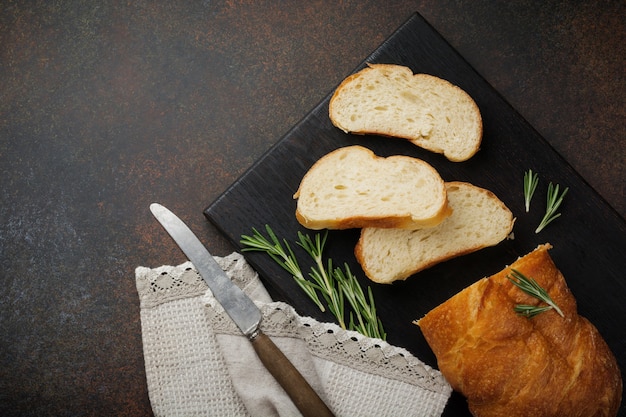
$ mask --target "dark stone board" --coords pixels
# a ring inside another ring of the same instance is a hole
[[[626,233],[626,221],[603,200],[539,134],[417,12],[357,67],[355,72],[370,63],[390,63],[408,66],[416,73],[433,74],[459,86],[472,96],[481,110],[484,128],[481,150],[467,162],[450,162],[442,156],[418,148],[404,140],[346,134],[333,126],[328,118],[328,105],[332,92],[286,134],[242,176],[204,211],[205,216],[239,249],[241,236],[269,224],[279,237],[289,240],[294,248],[298,231],[313,234],[300,226],[294,216],[296,204],[292,197],[302,177],[312,164],[325,154],[340,147],[357,144],[367,147],[380,156],[403,154],[423,159],[437,169],[445,181],[466,181],[491,190],[512,210],[516,218],[514,237],[495,246],[439,264],[404,281],[388,285],[379,285],[368,281],[354,257],[353,250],[359,234],[358,230],[330,231],[326,254],[337,264],[347,263],[360,279],[363,286],[371,286],[390,343],[404,348],[435,368],[436,360],[418,328],[412,322],[475,281],[498,271],[543,243],[550,242],[554,247],[551,254],[577,300],[579,313],[595,324],[616,356],[622,372],[626,367],[626,335],[622,327],[626,317]],[[246,258],[259,273],[273,295],[293,305],[300,314],[327,321],[334,320],[331,316],[321,313],[300,289],[289,275],[264,254],[246,252]],[[543,215],[548,181],[570,189],[560,210],[563,215],[538,234],[534,231]],[[524,211],[523,174],[529,168],[538,173],[540,180],[529,214]],[[455,393],[446,408],[444,416],[470,415],[463,398]],[[307,269],[307,255],[295,248],[301,262]],[[619,415],[626,414],[623,403]]]

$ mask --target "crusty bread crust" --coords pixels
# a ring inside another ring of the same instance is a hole
[[[403,230],[372,228],[363,228],[355,249],[355,256],[368,278],[374,282],[387,284],[399,280],[403,280],[418,272],[431,267],[446,260],[464,255],[499,243],[511,233],[514,223],[513,215],[503,202],[490,191],[465,182],[453,181],[445,184],[452,215],[435,227],[412,230]]]
[[[468,160],[479,150],[482,139],[483,129],[480,111],[474,100],[462,89],[441,78],[426,74],[414,74],[408,67],[389,64],[368,64],[368,67],[345,78],[335,91],[329,103],[329,116],[333,124],[347,133],[362,134],[370,134],[407,139],[418,146],[436,153],[441,153],[450,160],[456,162]]]
[[[347,146],[333,151],[319,159],[304,176],[294,196],[297,200],[296,217],[300,224],[310,229],[343,229],[369,227],[416,229],[414,228],[435,226],[451,214],[449,207],[444,183],[436,170],[426,162],[419,159],[401,155],[396,155],[385,158],[377,156],[370,150],[361,146]]]
[[[586,319],[578,315],[576,302],[563,277],[548,253],[550,245],[546,243],[500,272],[475,283],[432,310],[416,322],[437,358],[438,367],[453,388],[466,396],[471,413],[477,417],[529,417],[542,416],[615,417],[621,404],[622,389],[621,374],[614,355],[596,328]],[[513,268],[537,281],[548,293],[564,314],[564,318],[552,309],[530,319],[517,315],[513,307],[518,304],[539,305],[539,301],[523,292],[506,279]]]

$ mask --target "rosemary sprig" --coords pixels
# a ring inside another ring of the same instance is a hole
[[[313,284],[304,277],[293,252],[287,241],[283,239],[284,248],[270,227],[266,225],[266,230],[270,239],[265,238],[257,229],[253,228],[253,236],[249,236],[243,235],[241,241],[242,244],[249,247],[242,249],[244,251],[261,251],[266,253],[280,266],[291,274],[296,282],[314,302],[323,313],[326,309],[317,295],[316,289]]]
[[[339,268],[335,268],[335,276],[340,285],[342,291],[353,311],[350,314],[349,328],[357,331],[365,335],[385,340],[386,336],[381,322],[377,315],[375,304],[371,287],[367,287],[368,295],[367,299],[357,280],[346,263],[344,267],[345,272]]]
[[[532,169],[530,169],[524,173],[524,192],[525,206],[526,212],[529,212],[531,200],[539,181],[538,174],[533,173]]]
[[[342,328],[357,331],[369,337],[385,339],[386,335],[381,322],[377,315],[371,288],[368,286],[368,297],[366,297],[357,279],[350,270],[346,263],[343,269],[334,267],[331,258],[324,262],[323,253],[328,234],[327,230],[323,235],[317,234],[313,238],[298,231],[298,244],[309,254],[315,263],[308,275],[311,279],[306,279],[289,244],[285,239],[281,242],[276,236],[269,225],[265,225],[268,239],[254,228],[252,236],[242,235],[241,242],[245,247],[241,251],[261,251],[267,253],[271,258],[292,275],[297,283],[322,311],[327,310],[317,294],[319,293],[325,301],[329,311],[333,314]],[[350,307],[349,320],[346,319],[346,302]]]
[[[552,306],[543,306],[523,305],[521,304],[514,307],[514,311],[520,315],[524,316],[528,318],[531,318],[539,314],[552,309]]]
[[[344,295],[343,291],[336,291],[335,288],[338,284],[333,273],[333,266],[330,258],[325,266],[321,255],[327,238],[327,232],[320,238],[320,234],[316,234],[314,240],[298,231],[299,244],[314,260],[316,267],[311,268],[309,275],[317,285],[311,285],[311,291],[317,290],[320,291],[328,306],[329,311],[336,317],[340,326],[344,329],[346,328],[344,305]],[[306,281],[302,284],[307,286]]]
[[[545,289],[542,288],[533,278],[527,277],[523,274],[515,269],[511,269],[512,278],[509,274],[507,277],[512,283],[528,295],[532,296],[549,305],[545,306],[537,306],[520,304],[515,306],[514,310],[519,314],[529,318],[533,317],[541,313],[554,308],[558,314],[564,317],[564,314],[552,299]]]
[[[551,181],[548,187],[546,205],[546,212],[535,232],[538,233],[543,230],[546,226],[562,214],[556,212],[562,202],[564,197],[568,191],[569,188],[566,187],[563,191],[561,195],[559,195],[559,184],[553,185]]]

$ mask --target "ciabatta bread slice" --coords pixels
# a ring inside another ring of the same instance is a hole
[[[416,145],[430,151],[442,154],[451,161],[464,161],[472,157],[479,149],[483,131],[481,114],[475,102],[465,91],[445,80],[428,74],[414,74],[408,67],[386,64],[370,64],[368,67],[348,77],[338,86],[329,103],[329,115],[333,124],[347,133],[380,135],[407,139]]]
[[[355,249],[355,255],[367,276],[373,281],[380,283],[390,283],[396,280],[403,280],[420,271],[446,260],[495,245],[505,239],[512,231],[514,220],[512,213],[492,192],[465,182],[448,182],[446,186],[449,205],[453,211],[451,216],[435,227],[409,231],[396,229],[364,228]]]
[[[341,229],[371,227],[388,227],[412,229],[437,225],[450,214],[447,202],[445,185],[437,171],[427,163],[419,159],[406,156],[379,157],[370,150],[361,146],[348,146],[333,151],[318,160],[304,176],[298,189],[294,196],[297,200],[296,218],[301,224],[310,229]]]

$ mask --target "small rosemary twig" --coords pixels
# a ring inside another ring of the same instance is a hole
[[[325,308],[318,296],[313,284],[305,278],[302,272],[295,256],[287,241],[283,240],[286,250],[282,245],[270,227],[266,225],[266,230],[271,240],[264,237],[257,229],[253,228],[253,236],[249,236],[243,235],[241,241],[242,244],[249,247],[242,249],[244,251],[261,251],[266,253],[280,266],[291,273],[296,282],[314,302],[323,313]]]
[[[530,209],[530,205],[532,197],[538,184],[538,174],[534,173],[530,168],[524,175],[524,190],[525,208],[527,213]]]
[[[383,339],[387,338],[381,322],[377,316],[375,304],[371,287],[368,287],[368,295],[367,299],[358,281],[351,271],[348,265],[344,263],[344,268],[345,272],[339,268],[335,268],[335,276],[344,295],[356,316],[356,321],[351,311],[350,316],[350,328],[368,336]]]
[[[340,326],[344,329],[346,328],[344,309],[344,295],[342,291],[335,291],[336,284],[334,280],[332,261],[329,258],[326,267],[323,262],[322,255],[323,250],[327,237],[327,231],[322,238],[320,234],[316,234],[314,242],[308,235],[298,232],[299,244],[313,259],[317,268],[311,268],[309,275],[317,285],[312,287],[319,290],[326,301],[330,312],[336,317]]]
[[[551,181],[548,187],[546,203],[546,212],[535,232],[538,233],[544,229],[548,224],[560,216],[562,214],[556,212],[562,202],[564,197],[568,191],[569,187],[564,189],[561,195],[559,195],[559,184],[553,185]]]
[[[564,317],[564,314],[552,299],[545,289],[542,288],[533,278],[527,277],[523,274],[515,269],[511,269],[512,278],[509,274],[507,277],[512,283],[528,295],[532,296],[545,303],[549,306],[537,306],[520,304],[515,306],[514,310],[519,314],[529,318],[533,317],[541,313],[554,308],[558,314]]]

